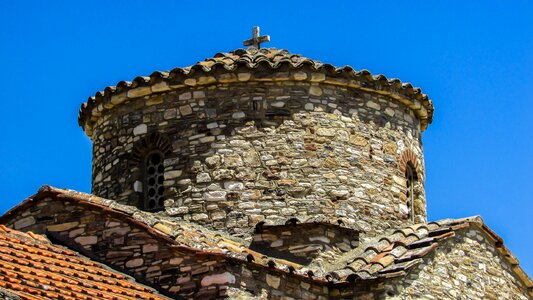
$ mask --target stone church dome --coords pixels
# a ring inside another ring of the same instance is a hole
[[[132,82],[122,81],[99,92],[82,105],[79,115],[79,124],[93,141],[93,193],[109,199],[246,237],[250,236],[256,226],[265,224],[276,225],[288,222],[323,222],[337,224],[366,233],[426,220],[424,182],[425,178],[421,134],[432,121],[433,103],[419,89],[382,75],[372,76],[367,70],[355,71],[351,66],[337,67],[279,49],[250,47],[216,55],[191,66],[135,78]]]

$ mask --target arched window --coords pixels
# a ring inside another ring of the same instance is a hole
[[[172,145],[170,141],[167,137],[162,135],[157,132],[154,132],[147,135],[135,142],[128,162],[134,172],[124,175],[129,175],[129,182],[133,185],[133,189],[136,193],[132,196],[137,202],[137,206],[141,209],[151,211],[159,210],[164,208],[164,197],[165,191],[164,184],[164,160],[172,157]]]
[[[408,215],[408,219],[414,222],[415,218],[414,207],[414,190],[415,184],[417,180],[417,175],[414,167],[411,162],[408,162],[405,169],[405,174],[407,190],[406,196],[407,196]]]
[[[143,186],[144,196],[143,203],[144,209],[152,211],[154,210],[158,210],[164,207],[164,167],[163,163],[164,159],[164,156],[162,152],[158,150],[153,150],[148,152],[144,160],[144,179]]]

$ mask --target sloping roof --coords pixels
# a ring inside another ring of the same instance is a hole
[[[475,227],[484,232],[499,253],[512,267],[513,271],[529,290],[529,295],[533,297],[533,282],[520,266],[518,261],[504,245],[502,239],[485,225],[480,216],[458,219],[446,219],[434,222],[417,224],[402,229],[396,230],[390,234],[373,238],[356,249],[330,261],[325,266],[329,265],[328,274],[337,280],[346,281],[396,277],[404,275],[411,268],[419,264],[423,258],[429,255],[446,240],[455,237],[458,231],[471,227]]]
[[[275,270],[282,272],[288,272],[307,277],[307,270],[298,264],[280,259],[271,258],[248,248],[245,241],[225,233],[211,230],[187,221],[176,220],[162,214],[144,212],[135,207],[121,204],[93,195],[66,189],[61,189],[45,185],[39,189],[38,193],[32,196],[10,210],[0,217],[0,224],[4,223],[19,211],[34,204],[48,196],[52,196],[65,201],[70,201],[112,214],[116,217],[134,224],[142,228],[152,235],[163,239],[175,245],[176,249],[192,252],[220,256],[232,260],[267,267],[275,265]]]
[[[410,83],[403,83],[398,79],[389,79],[383,75],[373,75],[367,70],[356,71],[351,66],[338,67],[292,53],[284,49],[268,48],[257,49],[253,48],[239,49],[225,53],[218,53],[212,58],[208,58],[191,66],[182,68],[175,68],[170,71],[157,71],[148,76],[138,76],[132,81],[120,81],[114,86],[109,86],[93,95],[81,106],[78,118],[79,125],[87,131],[86,124],[94,117],[99,116],[104,109],[108,109],[130,98],[135,98],[153,93],[162,92],[175,88],[208,84],[233,82],[230,78],[209,76],[218,71],[222,74],[235,72],[239,70],[269,70],[274,72],[285,67],[291,70],[303,70],[307,68],[314,72],[325,74],[324,78],[317,81],[308,77],[300,80],[310,80],[314,82],[322,82],[345,85],[357,89],[389,95],[407,104],[415,110],[421,119],[423,129],[432,122],[434,108],[431,100],[418,88],[413,87]],[[204,80],[195,80],[195,76],[204,76]],[[269,78],[260,78],[261,82]],[[93,113],[94,108],[97,112]]]
[[[460,219],[447,219],[434,222],[417,224],[361,241],[360,246],[353,250],[340,255],[329,255],[321,257],[310,265],[305,267],[289,261],[272,258],[249,249],[245,241],[222,233],[207,229],[199,225],[183,221],[177,221],[163,215],[143,212],[133,207],[124,205],[89,194],[47,186],[43,186],[36,195],[29,198],[0,217],[0,223],[4,222],[21,209],[34,204],[41,198],[52,195],[59,198],[100,209],[143,227],[151,234],[164,239],[184,250],[209,255],[221,256],[233,262],[246,264],[312,280],[317,283],[338,284],[347,284],[353,282],[373,281],[402,276],[419,263],[447,239],[454,237],[460,230],[470,227],[476,228],[485,233],[501,256],[512,266],[512,270],[528,289],[533,298],[533,282],[519,265],[518,261],[503,244],[503,240],[485,225],[479,216]]]
[[[0,287],[24,299],[139,299],[168,299],[155,291],[134,281],[131,277],[117,272],[67,249],[51,244],[45,237],[31,233],[24,233],[0,225]]]

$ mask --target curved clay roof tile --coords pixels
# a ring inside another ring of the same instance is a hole
[[[168,72],[162,71],[164,72],[160,71],[154,71],[150,76],[150,78],[164,78],[168,76]]]
[[[107,95],[108,95],[116,91],[116,87],[114,86],[109,86],[104,89],[104,94]]]

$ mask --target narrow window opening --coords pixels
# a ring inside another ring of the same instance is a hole
[[[405,174],[407,190],[406,194],[407,198],[408,214],[408,219],[413,222],[415,221],[414,204],[414,189],[417,178],[416,172],[414,168],[411,163],[407,163],[406,170]]]
[[[161,209],[164,207],[164,188],[163,184],[164,180],[164,169],[163,162],[164,158],[163,153],[155,149],[147,154],[144,161],[144,193],[143,206],[145,210],[153,211]]]
[[[259,105],[258,101],[252,101],[252,110],[254,111],[258,111],[259,109]]]

